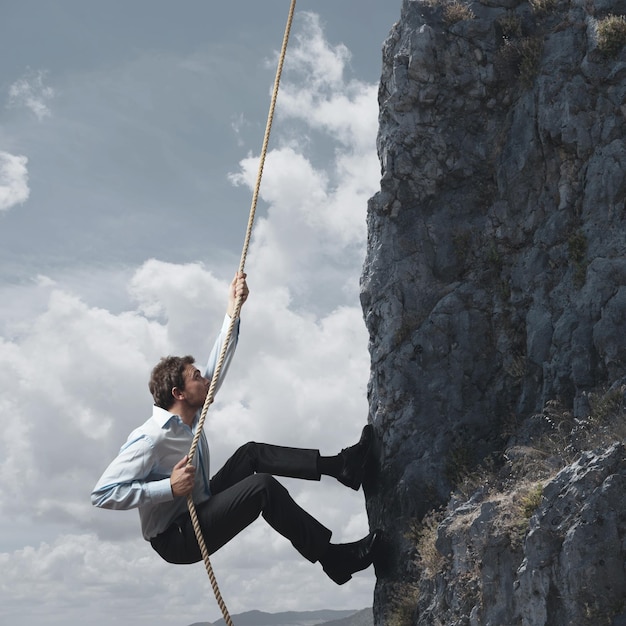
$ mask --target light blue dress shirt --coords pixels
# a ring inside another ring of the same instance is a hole
[[[176,518],[187,510],[186,497],[174,497],[171,490],[170,477],[173,467],[189,452],[201,411],[196,415],[192,428],[183,423],[180,417],[154,405],[151,418],[131,433],[117,456],[104,472],[91,494],[92,503],[100,508],[119,509],[138,508],[144,539],[149,540],[164,531]],[[199,504],[209,498],[210,456],[207,440],[203,431],[193,462],[196,467],[193,495],[194,503]],[[204,375],[210,380],[213,376],[231,319],[226,316],[210,355]],[[238,341],[239,321],[237,319],[216,389],[220,387],[232,359]]]

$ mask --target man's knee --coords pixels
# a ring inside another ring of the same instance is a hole
[[[273,476],[267,473],[258,473],[251,477],[251,479],[256,485],[257,491],[264,493],[266,504],[283,498],[288,495],[287,489]]]
[[[278,481],[270,474],[266,473],[256,473],[251,479],[256,482],[259,487],[264,490],[270,492],[282,487]]]
[[[258,446],[257,442],[249,441],[238,448],[236,454],[245,456],[246,458],[250,459],[251,463],[256,467],[258,458]]]

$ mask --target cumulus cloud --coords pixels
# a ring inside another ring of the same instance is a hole
[[[219,619],[203,566],[180,567],[164,564],[141,538],[136,512],[96,511],[89,502],[89,492],[130,431],[150,415],[151,403],[146,384],[151,367],[164,354],[194,354],[200,362],[205,359],[224,315],[229,278],[219,277],[200,263],[176,264],[150,258],[137,268],[126,285],[132,304],[125,312],[89,305],[60,279],[39,279],[33,289],[48,290],[48,301],[13,335],[0,336],[0,411],[11,418],[12,428],[0,429],[0,508],[4,525],[26,518],[45,527],[65,529],[53,540],[0,548],[0,615],[28,625],[44,623],[26,594],[35,594],[46,608],[45,624],[80,623],[87,609],[94,626],[114,622],[164,624]],[[376,105],[373,88],[344,79],[347,49],[327,45],[314,15],[302,21],[292,54],[303,69],[293,72],[286,82],[288,99],[305,89],[307,96],[282,108],[286,118],[306,123],[326,134],[333,157],[323,166],[278,131],[278,147],[268,154],[261,193],[268,210],[257,222],[248,259],[251,295],[243,310],[240,345],[228,376],[206,419],[214,472],[237,446],[253,439],[281,444],[319,448],[329,455],[356,441],[367,418],[366,386],[369,367],[367,337],[358,300],[358,283],[365,243],[365,203],[379,183],[375,149]],[[371,603],[373,576],[371,570],[358,574],[348,587],[337,587],[260,520],[211,558],[231,613],[256,608],[267,610],[362,607]],[[322,484],[284,480],[295,499],[334,531],[333,541],[351,541],[368,532],[363,496],[324,477]],[[232,180],[241,185],[253,185],[257,158],[244,159]],[[359,122],[339,131],[346,106]],[[106,616],[92,609],[106,605]],[[316,112],[323,100],[325,113]]]
[[[0,434],[0,508],[6,521],[26,516],[41,525],[56,524],[66,532],[53,542],[0,553],[3,572],[20,571],[18,576],[5,576],[0,592],[4,614],[24,601],[28,580],[49,613],[67,617],[70,589],[72,612],[88,606],[104,606],[138,620],[153,614],[156,624],[189,614],[189,622],[205,620],[207,609],[217,619],[202,566],[175,572],[159,560],[140,536],[136,511],[115,512],[92,509],[88,495],[99,475],[134,426],[148,417],[151,403],[145,386],[150,368],[162,354],[191,352],[204,359],[223,316],[227,284],[196,263],[180,266],[152,260],[138,269],[129,286],[137,301],[137,310],[116,315],[88,306],[77,297],[53,287],[47,310],[35,319],[29,332],[0,346],[0,407],[14,425]],[[365,387],[367,361],[360,315],[356,307],[342,307],[321,318],[289,310],[289,301],[278,287],[269,297],[252,296],[244,311],[241,345],[233,367],[208,416],[207,430],[212,447],[213,466],[216,470],[235,448],[250,439],[319,448],[331,454],[355,440],[366,417]],[[232,612],[258,607],[278,611],[287,608],[280,598],[301,586],[318,589],[320,596],[294,597],[290,608],[317,608],[325,595],[324,606],[332,605],[334,595],[342,593],[315,566],[303,562],[287,541],[259,522],[215,556],[214,564]],[[362,497],[325,478],[323,484],[286,481],[299,502],[335,531],[335,540],[353,540],[368,530]],[[350,587],[357,606],[366,605],[371,591],[371,572],[365,572]],[[164,588],[164,579],[177,579],[178,601],[188,598],[186,608],[171,606]],[[106,623],[107,615],[94,617],[94,624]],[[196,590],[196,598],[188,597],[190,588]],[[158,297],[164,308],[153,307]]]
[[[103,543],[94,535],[86,534],[60,535],[54,542],[42,542],[38,547],[27,547],[10,554],[0,554],[0,566],[3,572],[0,588],[3,623],[14,623],[60,625],[71,623],[84,623],[87,615],[89,624],[104,626],[114,621],[122,623],[150,623],[156,626],[196,621],[206,601],[200,571],[181,572],[182,578],[191,588],[184,591],[180,576],[172,576],[172,570],[154,553],[145,552],[145,547],[129,542]],[[123,615],[118,621],[112,615]]]
[[[104,462],[108,451],[103,450],[103,442],[116,439],[118,446],[133,416],[125,413],[139,412],[148,395],[137,392],[145,388],[146,372],[159,349],[168,342],[164,328],[134,313],[114,315],[103,309],[90,308],[73,295],[55,289],[50,296],[47,310],[31,321],[30,329],[13,340],[3,339],[0,354],[0,407],[14,418],[15,427],[0,434],[0,471],[6,480],[0,483],[0,510],[32,516],[45,521],[72,521],[80,526],[90,513],[85,499],[90,490],[85,470],[97,460]]]
[[[37,71],[28,70],[24,75],[12,84],[9,88],[8,106],[12,108],[24,107],[31,111],[37,118],[40,121],[52,114],[47,104],[55,95],[54,89],[43,84],[47,73],[41,70]]]
[[[303,29],[295,36],[296,44],[286,59],[286,70],[289,78],[281,88],[280,110],[281,114],[306,121],[311,127],[330,133],[347,148],[354,150],[371,150],[373,139],[371,129],[376,127],[378,111],[376,102],[377,86],[345,77],[351,55],[343,45],[331,46],[325,38],[318,15],[311,13],[302,13]]]
[[[8,210],[17,205],[23,203],[28,199],[30,192],[28,185],[28,172],[27,167],[28,159],[24,156],[13,155],[7,152],[0,151],[0,212]]]
[[[259,197],[269,205],[267,218],[257,218],[253,247],[250,256],[256,272],[289,287],[291,295],[314,307],[355,300],[366,238],[365,206],[379,186],[380,172],[375,147],[377,124],[376,87],[346,77],[349,54],[343,45],[332,47],[325,39],[317,14],[303,13],[288,58],[288,69],[282,82],[278,107],[282,117],[274,138],[282,146],[268,153]],[[321,131],[327,139],[332,138],[335,147],[333,156],[322,168],[305,153],[306,143],[292,141],[287,123],[291,120],[306,124],[309,129]],[[238,172],[231,174],[233,183],[254,188],[259,158],[251,156],[242,161]]]
[[[136,271],[129,284],[129,291],[137,303],[138,308],[145,316],[164,320],[167,324],[168,334],[175,349],[184,350],[185,344],[204,345],[206,341],[206,326],[208,320],[217,320],[225,313],[227,288],[226,283],[215,276],[199,263],[180,265],[151,259],[146,262]]]
[[[233,131],[239,146],[243,146],[244,142],[241,136],[242,130],[250,124],[241,113],[233,118],[231,122],[231,127]]]

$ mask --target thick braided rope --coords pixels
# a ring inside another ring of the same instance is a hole
[[[243,272],[250,242],[262,176],[269,140],[284,61],[295,8],[296,0],[291,0],[290,7],[278,64],[263,142],[256,182],[252,199],[248,223],[238,272]],[[193,440],[188,455],[188,463],[191,463],[195,455],[208,410],[214,399],[216,388],[225,359],[227,350],[233,331],[235,322],[239,316],[242,303],[241,297],[238,297],[222,348],[201,413]],[[227,626],[233,626],[233,622],[223,599],[213,571],[193,500],[191,494],[186,498],[194,530],[215,597]]]

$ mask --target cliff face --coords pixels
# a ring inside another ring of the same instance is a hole
[[[378,147],[382,170],[381,190],[370,202],[368,213],[369,245],[362,277],[362,304],[369,333],[372,368],[369,391],[370,417],[377,431],[377,462],[365,487],[371,523],[386,529],[387,559],[379,564],[375,606],[377,624],[395,620],[423,624],[543,625],[615,623],[626,609],[626,465],[624,449],[610,443],[623,435],[626,370],[626,50],[625,1],[489,0],[467,4],[437,0],[404,0],[401,16],[384,46]],[[591,540],[610,556],[600,570],[589,549]],[[584,580],[596,600],[576,594]],[[611,533],[600,532],[595,526],[611,518]],[[553,512],[571,499],[557,523]],[[578,481],[593,466],[593,481]],[[584,565],[587,577],[571,573]],[[427,558],[429,533],[433,551]]]

